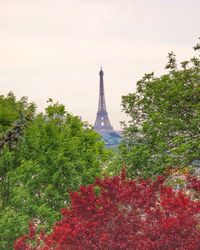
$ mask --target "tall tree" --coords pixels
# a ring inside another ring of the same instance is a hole
[[[100,176],[102,171],[102,165],[107,156],[107,152],[99,137],[91,128],[87,123],[81,122],[79,118],[72,115],[65,111],[65,106],[50,101],[45,113],[35,114],[33,118],[24,129],[22,139],[18,140],[16,150],[5,146],[0,157],[1,169],[6,166],[8,167],[4,177],[9,181],[10,190],[9,191],[9,197],[4,205],[0,209],[0,236],[1,240],[0,245],[0,249],[12,249],[14,239],[27,229],[29,219],[32,218],[38,223],[44,225],[47,229],[59,216],[59,209],[63,207],[69,202],[68,191],[77,189],[80,185],[91,183],[96,176]],[[7,130],[9,135],[11,130]],[[6,134],[2,137],[6,139]],[[14,129],[16,124],[13,124]]]
[[[122,157],[124,161],[129,167],[130,174],[142,173],[147,175],[156,173],[162,171],[165,167],[170,165],[177,166],[183,166],[189,164],[194,160],[200,158],[199,150],[200,146],[199,142],[200,138],[200,64],[199,57],[194,57],[187,61],[181,62],[181,69],[178,70],[175,55],[171,51],[166,68],[170,73],[155,78],[154,73],[146,74],[141,80],[137,82],[137,88],[135,93],[131,93],[122,97],[122,105],[124,110],[131,118],[130,123],[125,128],[125,134],[127,139],[122,147]],[[198,43],[193,49],[199,50]],[[135,137],[139,135],[139,139]],[[140,161],[140,166],[137,165]]]
[[[0,249],[7,249],[11,248],[13,239],[13,235],[18,234],[20,230],[22,233],[27,226],[24,222],[27,221],[27,216],[22,214],[14,208],[9,206],[10,200],[12,197],[12,191],[13,185],[10,174],[15,171],[19,164],[19,160],[18,156],[19,152],[19,142],[22,140],[24,131],[33,117],[34,116],[35,106],[33,103],[28,103],[27,98],[23,97],[18,101],[11,91],[7,96],[0,96],[0,240]]]

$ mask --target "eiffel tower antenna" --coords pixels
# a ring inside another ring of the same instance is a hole
[[[96,131],[99,133],[109,132],[113,131],[113,127],[111,125],[109,120],[108,115],[106,108],[105,98],[104,87],[103,77],[104,73],[103,74],[102,65],[99,74],[100,78],[99,91],[99,97],[98,110],[95,122],[94,129]]]

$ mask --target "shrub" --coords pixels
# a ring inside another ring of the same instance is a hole
[[[33,223],[30,227],[30,233],[16,240],[15,245],[15,250],[48,250],[52,249],[61,250],[106,249],[112,250],[117,249],[157,249],[199,249],[200,243],[200,221],[199,217],[200,207],[200,201],[194,199],[180,190],[173,190],[173,188],[165,185],[165,177],[160,176],[155,180],[130,180],[125,177],[125,173],[123,171],[120,176],[116,176],[111,178],[97,179],[94,185],[82,186],[79,191],[71,193],[71,207],[62,209],[62,219],[54,225],[52,231],[49,235],[45,235],[44,232],[36,233],[36,227]]]

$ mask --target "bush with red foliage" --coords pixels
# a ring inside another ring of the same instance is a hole
[[[199,180],[196,176],[188,175],[187,178],[187,188],[189,189],[193,189],[199,196],[200,194],[200,178]]]
[[[200,249],[200,220],[199,216],[200,210],[200,202],[191,198],[180,190],[176,191],[169,187],[165,186],[165,177],[158,177],[156,181],[149,180],[143,181],[128,180],[123,172],[121,175],[111,178],[106,178],[102,180],[97,179],[95,184],[80,188],[79,192],[75,192],[71,193],[71,206],[62,210],[63,218],[53,226],[52,232],[48,235],[44,235],[44,233],[36,234],[34,225],[31,225],[29,234],[17,239],[15,243],[15,250],[34,250],[38,249],[43,250],[85,250],[106,249],[104,250],[128,249],[143,250],[164,249],[168,250],[179,249],[196,250]]]

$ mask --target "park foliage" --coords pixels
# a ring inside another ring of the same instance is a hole
[[[125,173],[123,171],[120,176],[106,178],[102,180],[98,179],[93,185],[84,186],[80,187],[79,191],[70,193],[72,206],[62,209],[62,219],[54,225],[50,234],[45,234],[43,230],[37,235],[37,224],[31,223],[29,233],[16,240],[15,245],[15,250],[64,250],[68,249],[75,250],[99,250],[132,249],[141,250],[166,249],[195,250],[199,249],[200,243],[200,220],[199,216],[200,210],[200,201],[194,199],[195,196],[200,194],[200,180],[188,176],[188,186],[184,187],[188,191],[193,188],[193,191],[189,197],[183,190],[174,190],[172,187],[164,185],[167,179],[162,176],[158,176],[153,182],[151,179],[143,180],[130,180],[125,177]]]
[[[133,177],[139,175],[147,176],[146,177],[161,173],[170,166],[177,168],[192,165],[200,159],[200,75],[200,57],[197,55],[188,60],[181,62],[181,67],[179,67],[174,53],[170,52],[168,56],[168,62],[166,66],[167,73],[157,78],[153,73],[145,74],[143,78],[137,82],[137,87],[135,92],[122,97],[122,106],[124,111],[130,118],[130,122],[124,125],[124,132],[126,139],[121,147],[121,153],[119,159],[120,162],[128,167],[128,174]],[[200,49],[200,45],[198,43],[193,49],[198,52]]]
[[[81,185],[85,185],[93,182],[96,176],[101,176],[102,166],[107,157],[107,152],[99,137],[91,128],[87,123],[81,122],[79,118],[72,115],[65,111],[64,106],[49,100],[45,113],[36,113],[36,109],[35,105],[27,102],[27,99],[16,100],[15,95],[9,92],[8,96],[0,96],[0,128],[2,132],[0,147],[0,244],[0,249],[4,250],[12,249],[14,240],[19,236],[28,230],[29,220],[33,218],[48,229],[60,216],[59,210],[69,203],[69,196],[68,191],[77,190]]]
[[[30,102],[24,97],[18,100],[12,92],[5,96],[0,96],[0,249],[5,250],[13,249],[14,240],[16,250],[83,249],[198,249],[200,229],[199,215],[200,183],[199,179],[195,176],[196,170],[193,162],[200,162],[200,59],[196,56],[187,61],[181,62],[181,69],[178,68],[175,56],[171,51],[166,68],[170,71],[159,77],[155,77],[154,73],[146,74],[137,84],[136,92],[122,97],[122,106],[124,111],[130,118],[130,123],[124,124],[124,139],[118,151],[113,153],[106,149],[100,137],[88,123],[80,121],[79,117],[74,116],[66,111],[64,106],[49,99],[45,112],[38,113],[36,105]],[[126,177],[124,171],[120,174],[122,166],[126,166]],[[193,47],[197,52],[200,48],[200,43]]]

